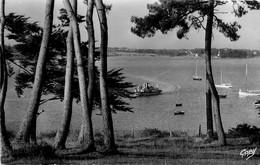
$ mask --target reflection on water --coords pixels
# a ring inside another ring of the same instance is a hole
[[[109,57],[109,68],[123,68],[128,81],[132,81],[134,84],[139,85],[145,82],[149,82],[153,85],[158,85],[163,90],[163,94],[149,97],[142,97],[128,101],[133,108],[134,113],[129,113],[119,112],[113,116],[115,130],[131,130],[134,126],[135,130],[146,128],[155,128],[167,130],[176,130],[189,131],[197,134],[200,123],[204,132],[206,123],[205,118],[205,64],[203,59],[197,59],[198,63],[198,75],[202,77],[203,81],[193,81],[192,77],[195,73],[195,59],[190,58],[154,57],[142,57],[125,56],[123,57]],[[245,65],[248,64],[248,80],[247,87],[251,89],[260,89],[260,58],[252,59],[212,59],[214,76],[217,85],[220,81],[220,71],[223,71],[222,82],[231,82],[234,89],[219,89],[219,93],[228,95],[226,99],[221,99],[221,113],[225,131],[229,128],[245,122],[258,126],[260,126],[260,119],[258,116],[258,111],[254,109],[253,103],[259,97],[241,98],[238,97],[238,90],[245,87]],[[28,91],[22,99],[17,99],[13,90],[12,80],[10,80],[9,90],[6,107],[7,124],[8,128],[17,129],[26,111],[30,95]],[[38,127],[39,131],[55,130],[60,125],[63,106],[61,102],[54,102],[39,107],[46,110],[40,115],[38,119]],[[80,124],[81,111],[80,106],[74,104],[72,125],[73,129],[79,129]],[[101,117],[94,115],[93,120],[95,129],[100,129],[102,125]],[[181,110],[185,111],[185,115],[175,116],[173,112],[177,110]],[[175,107],[176,101],[183,103],[183,107]]]

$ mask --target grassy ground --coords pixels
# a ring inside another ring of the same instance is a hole
[[[40,151],[43,153],[32,156],[21,156],[11,160],[7,161],[4,160],[4,163],[11,164],[91,164],[103,164],[112,165],[116,164],[121,165],[135,164],[150,165],[165,165],[178,164],[185,165],[196,164],[200,165],[223,164],[236,164],[240,165],[245,164],[260,165],[260,146],[249,142],[248,138],[228,138],[227,141],[228,145],[224,147],[219,147],[213,142],[207,142],[200,137],[176,134],[172,137],[167,136],[165,133],[156,136],[149,134],[138,135],[134,138],[129,135],[117,136],[116,143],[118,147],[119,153],[115,155],[106,156],[98,152],[82,155],[67,156],[62,158],[61,157],[45,156],[52,152],[50,148],[45,146],[45,149]],[[254,148],[258,148],[254,156],[247,161],[245,157],[241,158],[240,152],[244,149],[252,149]],[[38,141],[43,144],[53,144],[54,136],[50,134],[41,136]],[[95,137],[97,149],[99,150],[102,146],[102,134],[97,133]],[[74,148],[76,138],[74,137],[70,137],[67,146]],[[34,153],[38,152],[37,148]]]

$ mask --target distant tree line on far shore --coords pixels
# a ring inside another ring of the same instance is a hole
[[[203,57],[204,55],[204,49],[202,48],[188,49],[141,49],[127,48],[123,47],[121,48],[115,47],[111,47],[109,48],[108,49],[109,55],[113,56],[114,55],[120,55],[120,52],[129,53],[151,54],[156,55],[179,56],[186,56]],[[239,49],[221,48],[223,49],[212,48],[212,57],[219,58],[248,58],[255,57],[260,55],[260,50],[243,49]]]

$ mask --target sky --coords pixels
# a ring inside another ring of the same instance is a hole
[[[107,16],[109,37],[108,46],[111,47],[123,47],[141,49],[183,49],[204,48],[205,31],[202,29],[198,31],[192,29],[187,36],[190,39],[178,39],[176,35],[177,28],[167,34],[163,34],[158,30],[153,38],[141,38],[133,34],[130,30],[134,25],[130,20],[131,16],[135,16],[142,17],[148,14],[147,5],[158,1],[156,0],[102,0],[107,4],[112,4],[112,9]],[[241,37],[238,41],[232,42],[221,34],[216,30],[212,31],[214,35],[212,43],[212,47],[217,48],[249,49],[256,49],[260,50],[260,11],[249,11],[249,13],[241,18],[236,17],[231,13],[232,5],[230,4],[218,10],[226,12],[226,14],[218,14],[217,16],[228,22],[237,21],[242,27],[238,33]],[[41,27],[43,24],[46,0],[6,0],[6,14],[12,12],[30,17],[32,22],[37,21]],[[54,23],[59,23],[56,19],[59,13],[59,9],[64,7],[62,0],[55,0],[54,19]],[[85,16],[86,11],[86,7],[82,0],[78,0],[78,13]],[[98,20],[96,16],[94,17],[95,25],[95,29],[97,44],[96,46],[98,46],[100,39]],[[87,34],[83,24],[81,26],[81,36],[82,40],[87,40]],[[7,43],[11,43],[10,41],[6,41]]]

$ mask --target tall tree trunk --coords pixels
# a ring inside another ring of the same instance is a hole
[[[12,156],[12,147],[8,137],[6,128],[5,123],[5,115],[4,106],[6,97],[7,89],[7,83],[8,79],[7,72],[7,68],[5,56],[4,51],[4,36],[5,16],[5,0],[1,0],[0,13],[0,58],[0,121],[1,127],[0,131],[1,141],[0,140],[1,148],[1,162],[2,158],[7,158]]]
[[[206,114],[207,130],[207,137],[208,139],[212,139],[213,137],[213,124],[212,109],[212,95],[208,84],[209,84],[208,78],[206,74],[206,85],[207,83],[206,88]]]
[[[73,68],[75,52],[74,48],[72,26],[70,22],[70,26],[68,34],[66,43],[67,51],[67,56],[66,73],[65,78],[64,97],[64,110],[61,128],[60,129],[57,133],[56,135],[54,147],[60,149],[64,149],[65,147],[66,142],[70,127],[72,112],[72,107],[73,101],[72,90],[73,74],[74,70]],[[74,10],[75,14],[77,13],[77,2],[76,0],[72,0],[71,2],[73,10]]]
[[[36,138],[36,134],[37,120],[37,116],[38,118],[37,114],[35,118],[33,118],[32,125],[30,132],[30,138],[31,142],[36,144],[37,142]]]
[[[107,76],[107,56],[108,36],[108,32],[107,21],[104,4],[103,4],[102,0],[95,0],[95,3],[97,11],[100,24],[101,33],[100,54],[101,65],[100,80],[100,91],[102,108],[102,112],[104,132],[104,141],[107,153],[108,152],[116,152],[117,150],[115,143],[114,133],[112,116],[108,98]]]
[[[79,80],[80,96],[83,114],[82,117],[83,119],[81,129],[84,130],[80,132],[79,139],[79,143],[84,150],[84,151],[81,152],[87,152],[94,151],[95,149],[94,143],[93,128],[90,113],[91,109],[89,109],[87,92],[86,77],[84,71],[84,67],[80,46],[80,36],[79,29],[76,16],[73,11],[71,6],[69,0],[63,0],[66,9],[69,16],[73,31],[73,36],[75,51],[75,53],[77,61],[77,68]]]
[[[94,55],[95,49],[95,40],[94,29],[93,20],[93,16],[94,0],[88,0],[88,5],[86,17],[86,21],[88,34],[88,71],[88,93],[89,105],[89,109],[91,109],[90,113],[90,117],[91,116],[93,108],[94,93],[95,77],[95,73],[94,69],[95,65]]]
[[[95,78],[94,67],[95,65],[94,60],[95,42],[94,30],[93,21],[93,12],[94,4],[93,0],[88,0],[87,3],[87,9],[86,20],[88,35],[88,75],[88,87],[87,91],[88,97],[88,106],[90,118],[92,115],[93,106],[94,94],[94,90]],[[83,135],[84,133],[84,127],[82,126],[80,131],[80,135]],[[85,136],[79,136],[79,141],[82,142],[84,137]]]
[[[209,0],[209,10],[207,16],[206,34],[205,37],[205,49],[206,57],[205,55],[206,69],[206,76],[208,77],[209,87],[213,97],[213,111],[215,124],[218,137],[219,144],[222,145],[226,145],[226,140],[224,131],[221,119],[220,110],[220,105],[219,96],[215,86],[212,72],[211,59],[211,48],[212,34],[212,30],[214,11],[214,0]]]
[[[19,139],[25,142],[29,142],[30,138],[30,136],[32,137],[35,135],[32,135],[32,130],[36,129],[36,124],[37,114],[43,86],[43,82],[44,70],[45,70],[49,44],[50,36],[52,31],[53,15],[54,4],[54,0],[47,0],[46,3],[45,19],[44,26],[43,36],[41,44],[41,46],[37,63],[36,71],[34,80],[34,84],[32,94],[32,96],[29,104],[28,111],[24,119],[19,131],[18,136]]]

